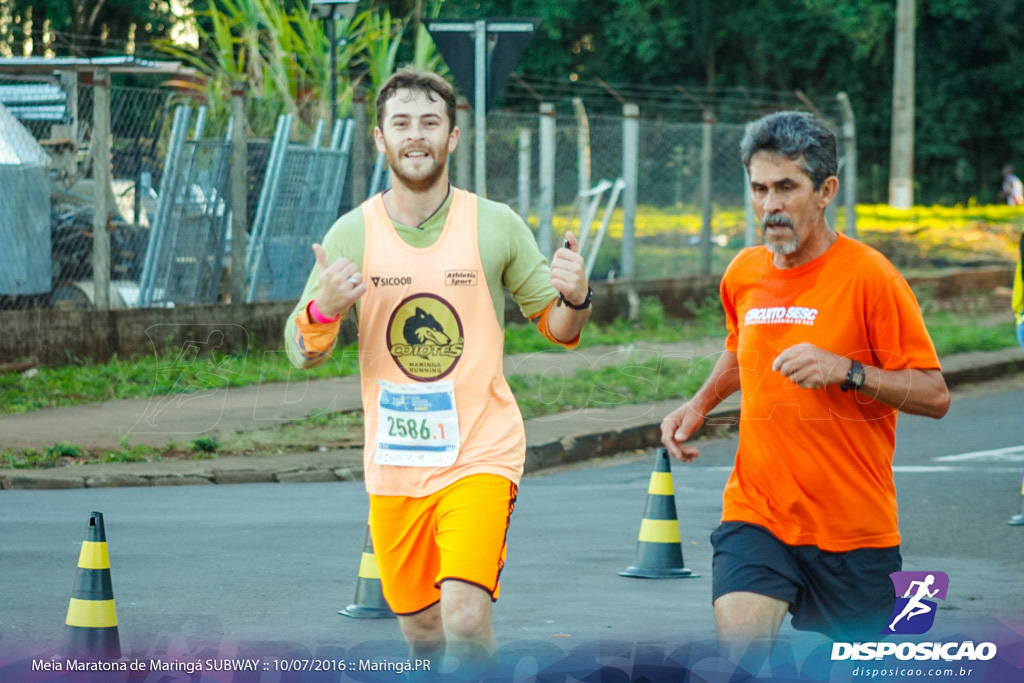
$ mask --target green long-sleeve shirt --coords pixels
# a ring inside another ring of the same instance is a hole
[[[508,289],[526,317],[532,318],[542,312],[558,294],[551,284],[549,265],[541,253],[529,228],[517,214],[507,205],[478,197],[478,241],[485,277],[499,323],[503,321],[505,304],[504,290]],[[322,243],[329,262],[345,257],[363,268],[365,229],[362,208],[358,207],[339,218],[328,231]],[[319,270],[314,265],[301,296],[288,320],[285,331],[285,344],[290,359],[296,367],[312,367],[324,361],[326,354],[312,360],[301,350],[295,319],[318,294]],[[407,244],[415,248],[428,248],[440,237],[450,208],[452,195],[450,191],[448,197],[435,214],[418,227],[395,224],[398,233]],[[358,322],[359,301],[354,307]],[[310,262],[315,263],[313,253],[310,248]]]

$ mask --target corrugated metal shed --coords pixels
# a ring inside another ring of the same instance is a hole
[[[39,294],[49,292],[51,287],[50,183],[48,177],[49,157],[31,133],[0,103],[0,294],[9,295]]]
[[[185,67],[177,61],[148,60],[126,55],[92,58],[60,57],[0,57],[0,74],[25,75],[51,74],[62,71],[91,72],[101,68],[107,69],[112,73],[187,75],[194,74],[195,70],[190,67]]]
[[[61,87],[53,83],[15,83],[11,84],[0,84],[0,102],[17,118],[22,121],[43,121],[57,123],[66,123],[68,119],[67,95]]]
[[[50,163],[50,157],[29,131],[24,127],[4,104],[0,102],[0,165],[30,165],[48,167]]]

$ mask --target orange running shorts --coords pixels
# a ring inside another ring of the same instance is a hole
[[[440,584],[447,580],[458,580],[479,586],[497,600],[499,592],[499,579],[506,557],[506,537],[517,494],[517,486],[504,477],[492,474],[476,474],[466,477],[426,497],[370,496],[370,528],[384,596],[392,610],[398,615],[410,615],[423,611],[440,601]]]

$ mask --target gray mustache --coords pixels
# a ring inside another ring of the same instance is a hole
[[[793,228],[793,222],[789,217],[777,215],[766,215],[762,221],[762,229],[774,226]]]

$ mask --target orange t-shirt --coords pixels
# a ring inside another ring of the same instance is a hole
[[[361,299],[359,345],[365,435],[364,462],[366,491],[375,495],[427,496],[466,476],[478,473],[498,474],[518,484],[525,462],[525,431],[521,413],[503,374],[504,338],[486,281],[478,245],[477,196],[454,187],[452,202],[442,234],[431,247],[417,248],[407,245],[398,234],[379,194],[362,204],[365,223],[365,253],[362,269],[365,280],[374,284]],[[431,391],[442,382],[452,382],[459,440],[454,463],[435,466],[389,465],[386,444],[405,434],[403,425],[413,425],[420,433],[416,448],[430,449],[454,432],[454,423],[423,422],[411,408],[407,419],[388,422],[381,405],[439,405],[446,400],[438,394],[413,396],[419,390]]]
[[[775,357],[784,349],[805,341],[844,357],[889,370],[939,368],[938,358],[924,324],[916,298],[902,276],[878,251],[839,234],[835,243],[818,259],[793,269],[777,269],[772,263],[772,254],[765,246],[744,250],[730,264],[720,286],[729,334],[726,345],[738,358],[742,396],[738,450],[733,471],[724,491],[723,521],[740,521],[763,525],[788,545],[813,545],[827,551],[844,551],[864,547],[889,547],[899,545],[896,493],[892,473],[897,411],[854,391],[842,392],[838,384],[815,390],[801,389],[770,367]]]

